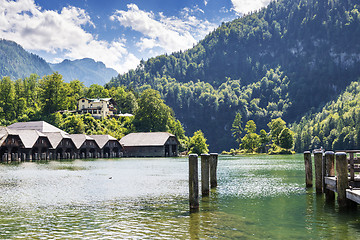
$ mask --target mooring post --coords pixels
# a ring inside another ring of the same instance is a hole
[[[217,186],[217,172],[218,154],[216,153],[211,153],[210,156],[210,182],[211,188],[216,188]]]
[[[322,164],[323,160],[323,152],[319,151],[315,151],[317,152],[314,152],[315,177],[316,193],[319,194],[323,192],[323,168]]]
[[[198,211],[199,207],[199,196],[198,177],[198,155],[196,154],[190,154],[189,157],[189,198],[190,212],[194,212]]]
[[[306,187],[308,188],[313,186],[313,182],[312,165],[312,161],[311,152],[309,151],[305,151],[304,154],[305,169],[306,179]]]
[[[201,154],[201,186],[202,196],[204,197],[209,195],[209,184],[210,186],[209,179],[210,168],[209,165],[210,155],[208,154]]]
[[[335,155],[333,151],[326,151],[325,154],[325,177],[334,177],[335,175],[334,159]],[[326,188],[326,184],[324,184],[324,188],[325,196],[327,201],[333,201],[335,198],[335,194],[333,191]]]
[[[337,152],[336,155],[336,165],[337,183],[338,203],[339,207],[345,207],[347,204],[346,194],[346,190],[348,187],[348,167],[347,156],[345,152]]]

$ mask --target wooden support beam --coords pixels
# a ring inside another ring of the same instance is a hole
[[[325,152],[325,169],[324,180],[325,178],[326,177],[334,177],[335,175],[335,170],[334,159],[335,155],[333,151],[329,151]],[[326,200],[327,201],[334,201],[335,197],[335,193],[331,190],[330,191],[327,187],[326,181],[324,184],[324,189]]]
[[[347,207],[346,190],[348,187],[348,165],[346,157],[347,157],[346,153],[344,152],[337,152],[336,155],[336,165],[337,183],[338,203],[339,207]]]
[[[312,165],[312,161],[311,152],[309,151],[305,151],[304,154],[305,169],[306,181],[306,187],[309,188],[313,186],[313,182]]]
[[[199,196],[198,177],[198,155],[196,154],[190,154],[189,157],[189,198],[190,212],[197,212],[199,208]]]
[[[201,154],[201,185],[202,195],[203,197],[208,196],[209,196],[210,185],[209,178],[210,166],[209,168],[210,155],[208,154]]]
[[[323,152],[319,151],[315,152],[314,153],[315,177],[315,181],[316,193],[319,194],[323,193],[323,168],[322,164],[323,160]]]
[[[217,172],[218,154],[216,153],[211,153],[210,156],[210,182],[211,188],[216,188],[217,186]]]

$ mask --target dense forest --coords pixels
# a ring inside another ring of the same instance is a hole
[[[335,100],[328,103],[318,112],[314,113],[310,113],[303,117],[299,122],[294,124],[292,128],[295,133],[295,147],[298,152],[302,152],[304,151],[322,147],[328,150],[336,150],[357,149],[360,144],[360,82],[356,81],[351,83],[341,95]]]
[[[186,150],[191,148],[181,123],[175,117],[173,110],[165,104],[160,95],[156,90],[150,89],[143,91],[140,95],[126,88],[122,87],[113,87],[107,90],[103,86],[94,84],[89,87],[85,87],[83,83],[78,80],[74,80],[69,83],[64,82],[62,76],[56,72],[50,75],[47,75],[41,78],[34,74],[29,77],[13,81],[8,77],[2,78],[0,82],[0,125],[5,126],[18,121],[25,121],[44,120],[71,134],[79,133],[94,134],[108,134],[119,139],[131,132],[143,131],[148,132],[165,131],[175,134],[181,143],[180,150]],[[134,114],[134,116],[113,118],[95,119],[89,114],[82,115],[73,113],[68,110],[76,110],[79,97],[96,98],[103,98],[112,97],[116,103],[119,112]]]
[[[360,35],[360,6],[357,0],[279,0],[270,3],[268,7],[256,12],[223,24],[192,48],[186,51],[155,57],[141,63],[136,69],[112,79],[106,88],[114,86],[126,86],[139,92],[149,88],[158,90],[167,104],[174,109],[176,115],[189,133],[202,128],[212,149],[217,151],[239,146],[231,135],[231,125],[237,113],[241,114],[244,123],[252,119],[259,128],[267,129],[267,123],[272,119],[280,117],[287,122],[297,121],[310,109],[319,107],[335,97],[360,75],[360,44],[358,40]]]

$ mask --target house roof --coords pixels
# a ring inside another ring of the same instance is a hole
[[[117,139],[109,135],[88,135],[92,138],[95,139],[96,142],[100,148],[102,148],[106,145],[108,141],[113,140],[117,141]]]
[[[11,135],[6,127],[0,127],[0,146],[1,146],[8,136]]]
[[[28,130],[20,129],[22,130],[15,129],[11,129],[7,127],[2,127],[0,130],[1,141],[1,145],[8,135],[15,135],[19,136],[25,148],[32,148],[40,136],[41,137],[47,137],[44,134],[36,130]]]
[[[120,140],[120,144],[125,147],[130,146],[160,146],[165,145],[166,141],[171,137],[175,137],[174,135],[166,132],[141,132],[139,133],[131,133],[125,136],[121,139]]]
[[[80,149],[81,147],[84,143],[84,142],[88,140],[89,141],[93,141],[97,144],[94,138],[91,137],[87,135],[83,134],[72,134],[68,135],[70,136],[74,143],[77,149]]]
[[[68,135],[61,132],[46,132],[48,133],[44,133],[48,138],[51,144],[54,149],[57,148],[60,143],[64,138],[69,139],[71,139],[72,138]]]
[[[9,129],[28,130],[36,130],[44,133],[47,132],[60,132],[64,134],[68,134],[67,133],[56,127],[44,121],[31,121],[29,122],[19,122],[12,124],[8,126]]]

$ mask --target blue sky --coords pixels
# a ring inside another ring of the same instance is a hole
[[[229,21],[244,14],[258,9],[267,5],[271,0],[183,0],[94,0],[0,0],[0,38],[12,40],[20,44],[27,50],[39,55],[49,62],[59,62],[65,59],[78,59],[89,57],[102,62],[121,73],[125,72],[136,67],[141,59],[146,59],[160,54],[189,49],[223,22]]]

